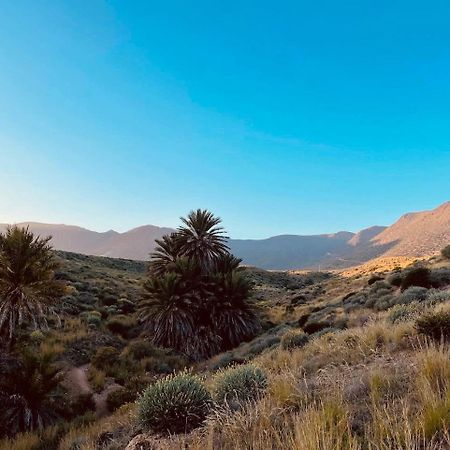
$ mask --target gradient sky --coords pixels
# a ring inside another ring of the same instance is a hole
[[[390,224],[404,212],[432,208],[450,198],[450,2],[405,0],[309,1],[102,1],[94,0],[46,1],[0,0],[0,222],[35,221],[75,224],[102,231],[112,228],[121,231],[143,224],[176,226],[179,216],[196,207],[208,208],[222,217],[231,237],[265,237],[282,233],[309,234],[347,230],[353,231],[375,224]]]

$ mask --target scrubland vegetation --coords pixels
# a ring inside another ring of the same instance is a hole
[[[225,237],[217,219],[206,211],[195,211],[183,223],[177,233],[162,239],[148,269],[147,263],[51,252],[47,242],[37,239],[24,230],[13,229],[0,239],[0,322],[3,334],[0,367],[1,434],[0,449],[238,449],[450,449],[450,263],[445,249],[441,255],[403,267],[367,272],[269,272],[240,266],[238,260],[228,253]]]

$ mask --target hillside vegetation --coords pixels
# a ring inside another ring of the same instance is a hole
[[[1,360],[2,380],[1,395],[9,395],[15,388],[21,403],[3,411],[0,449],[183,449],[265,449],[282,448],[305,449],[426,449],[450,448],[448,429],[450,425],[450,262],[447,252],[427,260],[387,262],[345,272],[271,272],[249,267],[238,270],[249,286],[247,301],[258,317],[261,326],[256,333],[212,356],[192,357],[182,348],[165,347],[164,342],[155,343],[153,330],[141,320],[141,302],[149,291],[144,288],[149,279],[147,263],[61,252],[57,252],[58,267],[54,278],[66,287],[57,310],[61,323],[49,316],[49,328],[35,331],[22,324],[11,349],[4,345]],[[38,418],[32,427],[19,420],[26,407]]]

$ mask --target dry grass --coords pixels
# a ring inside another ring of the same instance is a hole
[[[99,420],[94,423],[81,428],[72,428],[65,436],[62,440],[59,447],[60,450],[73,450],[75,442],[79,443],[78,450],[98,450],[97,442],[100,435],[110,432],[114,435],[109,444],[111,448],[124,448],[126,444],[136,432],[134,423],[135,421],[134,405],[124,405],[115,412],[114,415]],[[118,434],[117,430],[122,430]]]
[[[106,379],[106,375],[104,371],[98,369],[92,365],[90,365],[88,371],[88,378],[91,386],[95,392],[101,392],[105,386]]]
[[[403,268],[407,267],[419,259],[426,259],[422,258],[399,256],[394,257],[387,257],[377,258],[363,264],[349,268],[334,271],[346,278],[351,277],[370,275],[376,273],[382,273],[391,271],[398,268]]]
[[[253,363],[266,371],[269,381],[267,395],[234,414],[225,409],[216,409],[203,428],[190,434],[164,438],[151,438],[155,448],[166,449],[223,450],[259,450],[289,448],[301,450],[376,450],[401,449],[434,450],[450,447],[450,437],[447,430],[450,425],[450,348],[444,344],[426,343],[418,338],[411,323],[393,326],[379,320],[364,327],[323,336],[309,343],[304,348],[286,351],[277,348],[255,358]],[[129,431],[133,425],[133,404],[127,409],[81,430],[72,430],[64,440],[63,449],[68,449],[76,436],[84,435],[88,441],[80,447],[86,450],[94,449],[94,443],[102,432],[125,426]]]

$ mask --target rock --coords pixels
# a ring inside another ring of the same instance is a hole
[[[159,440],[152,435],[147,433],[143,433],[145,434],[140,434],[134,437],[128,444],[125,450],[157,450],[161,448],[159,444]]]

